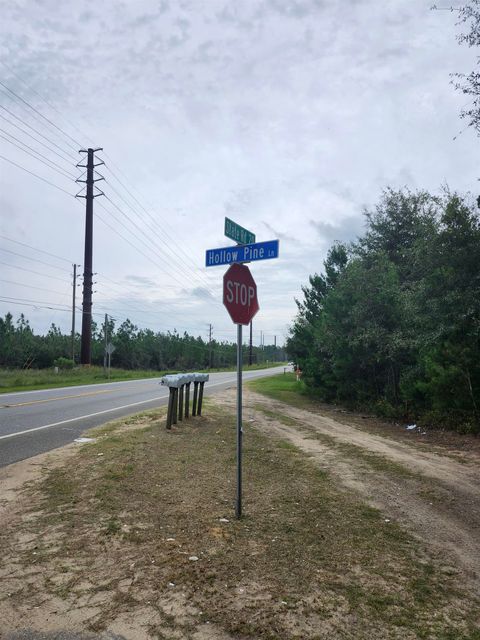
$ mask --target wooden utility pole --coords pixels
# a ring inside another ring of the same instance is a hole
[[[72,321],[71,344],[71,353],[73,362],[75,362],[75,318],[76,290],[77,268],[78,264],[73,264],[73,280],[72,303]]]
[[[107,356],[108,334],[108,314],[105,314],[104,331],[104,375],[106,374],[107,364]]]
[[[212,324],[209,324],[209,367],[211,370],[212,366],[212,328],[213,330]]]
[[[87,154],[87,164],[77,164],[77,167],[86,168],[86,179],[77,179],[76,182],[85,183],[86,187],[86,195],[77,194],[77,197],[84,197],[86,202],[85,244],[84,257],[83,291],[81,347],[80,364],[89,366],[91,363],[91,334],[92,312],[92,290],[93,268],[93,204],[94,198],[100,195],[104,195],[103,192],[94,193],[95,182],[104,179],[102,175],[95,179],[94,175],[96,166],[103,164],[103,160],[95,164],[95,152],[103,150],[100,148],[89,148],[86,150],[81,150],[78,152]]]

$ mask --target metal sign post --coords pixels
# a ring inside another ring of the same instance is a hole
[[[106,346],[105,350],[106,352],[108,364],[108,379],[110,379],[111,361],[111,356],[115,350],[115,347],[110,341]]]
[[[206,251],[205,263],[206,267],[225,265],[231,265],[224,275],[223,282],[223,302],[232,320],[237,326],[237,418],[236,422],[237,460],[237,483],[235,513],[237,519],[241,519],[242,513],[242,441],[243,437],[242,414],[242,326],[250,324],[252,319],[259,310],[256,284],[248,268],[244,263],[249,262],[278,258],[279,252],[279,240],[256,243],[254,234],[226,217],[225,222],[225,235],[238,242],[237,246],[211,249]],[[196,408],[197,384],[195,382],[192,414],[195,415]]]
[[[235,514],[237,519],[241,519],[242,511],[242,439],[243,435],[242,420],[242,361],[243,357],[242,344],[242,325],[248,325],[259,309],[256,284],[247,266],[239,264],[233,264],[224,275],[224,291],[223,302],[234,323],[237,324],[237,422],[236,426],[237,436],[237,488]]]
[[[242,425],[242,325],[238,323],[237,328],[237,483],[236,506],[235,513],[237,519],[240,519],[242,514],[242,438],[243,434]]]

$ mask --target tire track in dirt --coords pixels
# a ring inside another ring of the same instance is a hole
[[[244,411],[245,423],[275,436],[289,441],[307,454],[348,489],[357,491],[370,504],[384,512],[386,521],[395,520],[404,526],[427,546],[432,556],[446,573],[458,571],[476,593],[480,587],[480,534],[479,455],[474,452],[467,453],[462,463],[445,455],[374,434],[352,425],[348,425],[309,410],[300,409],[247,390],[244,394]],[[217,399],[226,406],[235,407],[234,391],[226,391]]]

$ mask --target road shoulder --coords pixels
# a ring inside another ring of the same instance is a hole
[[[207,399],[203,416],[177,425],[170,433],[165,430],[164,412],[150,412],[118,421],[90,433],[96,440],[55,459],[41,458],[33,462],[37,477],[25,476],[25,464],[15,486],[13,469],[4,470],[5,488],[10,482],[10,517],[0,535],[4,558],[1,575],[4,594],[0,601],[0,620],[6,630],[28,628],[45,631],[111,632],[130,640],[149,640],[157,637],[226,640],[251,637],[318,638],[387,639],[448,636],[474,640],[474,626],[478,621],[478,603],[463,582],[463,568],[437,557],[426,540],[406,529],[399,518],[372,506],[361,485],[367,485],[363,464],[350,470],[351,483],[343,483],[343,473],[336,474],[338,448],[317,435],[311,412],[292,416],[281,403],[269,405],[247,390],[245,397],[245,518],[237,523],[232,516],[235,484],[234,389]],[[381,473],[399,483],[399,466],[387,466]],[[410,482],[418,472],[408,471],[404,477]],[[29,481],[19,488],[21,477]]]

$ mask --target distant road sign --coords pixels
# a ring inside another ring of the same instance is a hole
[[[247,266],[239,264],[233,264],[224,275],[223,302],[234,323],[244,325],[248,325],[259,309],[256,284]]]
[[[206,251],[206,267],[255,261],[278,258],[279,252],[279,240],[273,240],[271,241],[230,247],[211,249]]]
[[[111,342],[109,342],[106,347],[106,350],[107,354],[112,355],[116,348],[115,347]]]
[[[225,217],[225,224],[224,235],[229,238],[242,245],[247,244],[252,244],[256,242],[256,237],[253,233],[239,225],[227,217]]]

